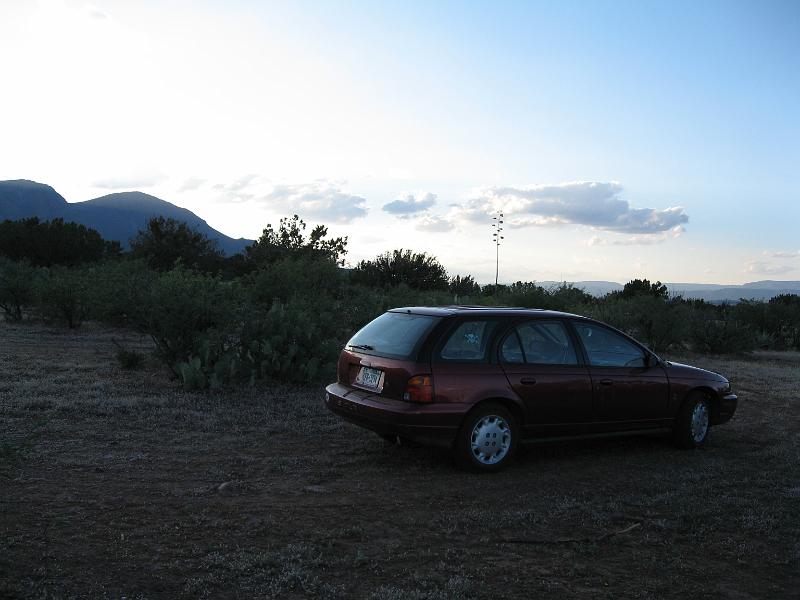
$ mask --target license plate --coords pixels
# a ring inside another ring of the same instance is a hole
[[[356,385],[378,391],[378,392],[382,391],[384,380],[384,374],[382,370],[366,367],[361,367],[355,380]]]

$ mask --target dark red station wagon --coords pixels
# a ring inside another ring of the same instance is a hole
[[[637,341],[608,325],[577,315],[545,310],[455,306],[451,307],[414,307],[393,309],[373,320],[352,337],[340,355],[336,382],[326,387],[326,405],[335,413],[390,440],[406,440],[451,448],[461,465],[480,471],[497,471],[511,460],[520,439],[547,440],[626,433],[671,432],[678,447],[694,448],[706,442],[710,426],[726,423],[734,414],[738,402],[727,379],[718,374],[690,366],[664,361]]]

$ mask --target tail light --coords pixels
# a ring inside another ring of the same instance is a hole
[[[403,397],[404,401],[423,403],[430,403],[434,401],[434,396],[433,381],[431,375],[418,375],[409,379]]]

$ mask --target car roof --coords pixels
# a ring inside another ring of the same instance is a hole
[[[417,306],[393,308],[388,312],[401,312],[433,316],[462,316],[467,315],[521,317],[551,318],[572,317],[585,318],[574,314],[558,311],[533,308],[517,307],[495,306],[453,305],[446,306]]]

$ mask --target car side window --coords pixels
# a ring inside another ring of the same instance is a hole
[[[486,362],[488,344],[492,332],[497,325],[497,321],[487,320],[469,320],[459,324],[449,337],[439,353],[440,358],[449,361]]]
[[[631,342],[621,335],[608,329],[589,323],[575,323],[575,327],[588,355],[589,364],[593,366],[642,367],[646,366],[645,354],[641,348]]]
[[[512,330],[506,337],[502,344],[500,354],[502,362],[506,364],[523,364],[525,361],[524,356],[516,330]]]
[[[578,365],[577,354],[564,324],[558,321],[540,321],[536,320],[521,324],[516,329],[521,344],[525,362],[529,364]]]

